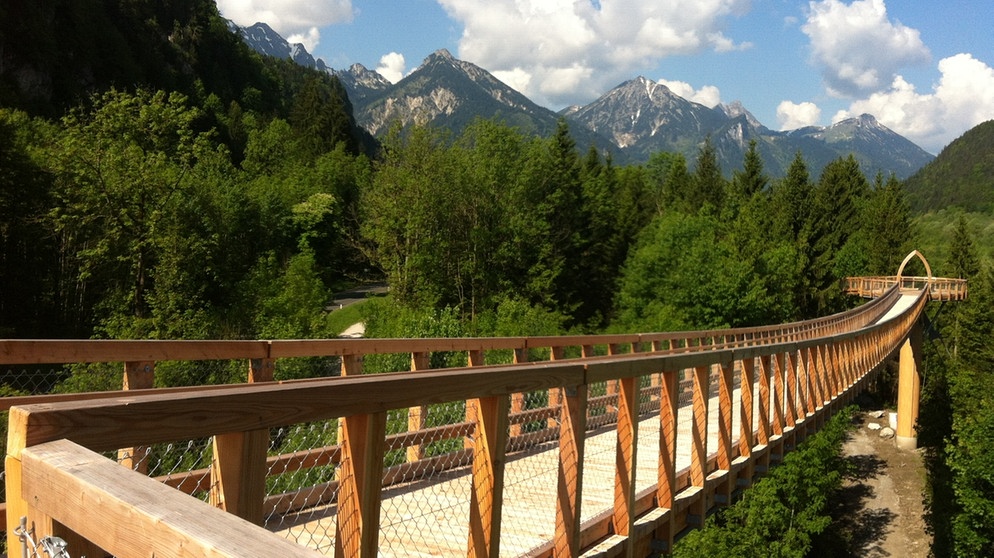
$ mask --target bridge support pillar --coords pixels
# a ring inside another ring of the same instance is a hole
[[[919,366],[921,354],[922,333],[921,326],[916,324],[900,349],[898,388],[898,402],[896,440],[897,446],[902,449],[915,449],[917,445],[917,438],[915,428],[919,412],[920,382]]]

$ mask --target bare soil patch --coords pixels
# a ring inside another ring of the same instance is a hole
[[[921,451],[900,450],[892,437],[884,438],[879,435],[881,430],[871,429],[870,424],[880,425],[881,429],[888,427],[888,413],[876,419],[864,406],[854,417],[857,427],[843,446],[843,455],[851,469],[844,482],[841,499],[833,504],[835,521],[834,528],[846,544],[845,550],[838,548],[828,554],[839,556],[924,558],[928,556],[932,539],[925,529],[923,496],[925,473]]]

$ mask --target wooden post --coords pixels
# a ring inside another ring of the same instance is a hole
[[[768,445],[771,427],[770,422],[770,382],[771,364],[772,358],[768,355],[762,355],[760,359],[759,384],[759,415],[757,433],[757,443],[760,445]]]
[[[523,393],[511,393],[510,410],[511,413],[518,413],[525,410],[525,399]],[[521,348],[519,349],[514,349],[514,364],[519,364],[528,362],[529,358],[527,348]],[[510,425],[510,437],[520,436],[522,427],[520,423],[516,423]]]
[[[154,387],[154,361],[137,361],[124,363],[123,390],[144,389],[150,389]],[[122,465],[143,474],[148,474],[148,462],[145,457],[148,451],[147,446],[138,446],[130,448],[123,448],[118,451],[118,462]]]
[[[264,518],[263,506],[266,494],[266,477],[268,472],[266,461],[270,439],[268,428],[254,431],[228,433],[215,435],[213,439],[213,458],[211,466],[212,479],[210,493],[210,503],[215,506],[257,525],[262,525]],[[251,383],[273,381],[274,361],[270,359],[251,359],[249,365],[249,379]]]
[[[485,356],[483,350],[470,350],[468,353],[468,364],[472,367],[485,365]],[[465,422],[470,423],[475,423],[476,419],[475,410],[468,400],[465,406]],[[472,435],[470,434],[464,437],[464,449],[472,449],[474,445]]]
[[[549,388],[547,392],[547,405],[550,409],[562,404],[562,395],[561,388]],[[564,348],[560,346],[550,347],[550,361],[557,361],[563,360],[564,356]],[[553,415],[547,419],[546,427],[551,429],[559,427],[558,419]]]
[[[707,472],[707,436],[709,388],[709,378],[710,366],[699,366],[693,369],[693,411],[691,461],[690,474],[692,486],[704,489]],[[705,508],[698,510],[702,521]]]
[[[629,377],[617,380],[618,406],[613,519],[612,523],[615,534],[628,537],[621,555],[632,557],[634,550],[634,542],[631,538],[634,532],[638,421],[638,398],[637,377]]]
[[[715,493],[721,497],[719,501],[722,505],[730,505],[733,482],[730,474],[732,459],[732,405],[733,373],[734,361],[719,363],[718,431],[718,443],[716,459],[716,469],[728,472],[716,488]]]
[[[752,481],[754,463],[751,458],[752,449],[755,444],[754,435],[754,370],[755,360],[752,356],[741,361],[740,386],[740,431],[738,449],[739,456],[749,458],[739,477],[745,480],[747,484]]]
[[[803,398],[803,382],[805,377],[806,363],[803,350],[798,353],[795,349],[786,354],[787,412],[787,426],[796,427],[797,422],[804,419],[803,412],[801,411]]]
[[[782,436],[784,431],[785,424],[784,389],[784,382],[785,368],[789,369],[790,357],[782,353],[778,353],[773,362],[773,413],[772,434],[776,436]],[[791,409],[787,407],[786,412],[790,426],[793,426],[793,417]],[[791,396],[790,401],[794,400]]]
[[[676,493],[676,444],[679,401],[679,374],[675,371],[667,371],[662,373],[660,387],[660,426],[658,478],[656,500],[657,507],[664,508],[672,510]],[[672,549],[675,535],[675,518],[671,511],[669,520],[659,527],[656,532],[656,537],[666,543],[668,549]]]
[[[424,429],[428,408],[426,405],[422,405],[408,408],[408,427],[407,431],[410,433],[418,432]],[[426,370],[430,368],[430,354],[426,352],[416,352],[412,353],[411,366],[412,371]],[[415,462],[424,458],[424,448],[422,444],[416,444],[406,447],[406,456],[407,462]]]
[[[558,482],[556,516],[556,527],[553,551],[554,558],[571,558],[581,555],[581,523],[582,479],[587,413],[588,389],[585,385],[564,388],[562,404],[560,415]]]
[[[477,418],[472,470],[472,490],[470,504],[468,556],[472,558],[498,558],[499,548],[504,481],[505,453],[507,444],[509,399],[505,395],[470,400]]]
[[[335,558],[374,558],[378,553],[378,541],[386,425],[386,412],[349,416],[341,419],[342,426],[341,455],[335,549]]]

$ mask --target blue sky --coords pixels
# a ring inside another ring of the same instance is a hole
[[[223,15],[244,26],[263,20],[293,42],[300,42],[335,69],[358,62],[395,82],[414,69],[432,52],[445,47],[456,57],[481,66],[543,106],[556,110],[572,104],[587,104],[620,83],[640,75],[662,82],[679,95],[709,106],[739,100],[768,128],[792,129],[807,125],[823,125],[864,112],[934,153],[973,126],[994,117],[994,4],[991,0],[657,0],[217,0]]]

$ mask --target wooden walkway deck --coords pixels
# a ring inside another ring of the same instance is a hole
[[[468,466],[427,479],[385,489],[380,513],[379,555],[384,557],[403,556],[411,557],[466,556],[471,476]],[[500,543],[500,556],[524,556],[538,553],[550,546],[554,533],[557,481],[558,447],[554,441],[523,454],[510,456],[506,465]],[[614,482],[617,433],[612,425],[588,432],[585,447],[581,513],[583,523],[611,510],[614,502]],[[276,520],[266,527],[297,543],[333,556],[336,505],[305,510]],[[640,416],[638,436],[636,490],[639,495],[654,488],[658,472],[660,423],[657,410],[647,409]],[[690,467],[692,412],[690,402],[683,402],[678,411],[677,471]],[[717,386],[712,382],[709,405],[708,453],[716,448],[718,433],[718,407]],[[737,444],[740,426],[738,412],[733,412],[733,444]],[[738,410],[740,403],[740,391],[734,389],[732,408]],[[754,398],[754,416],[758,416],[759,393]],[[652,406],[643,400],[643,408]]]

